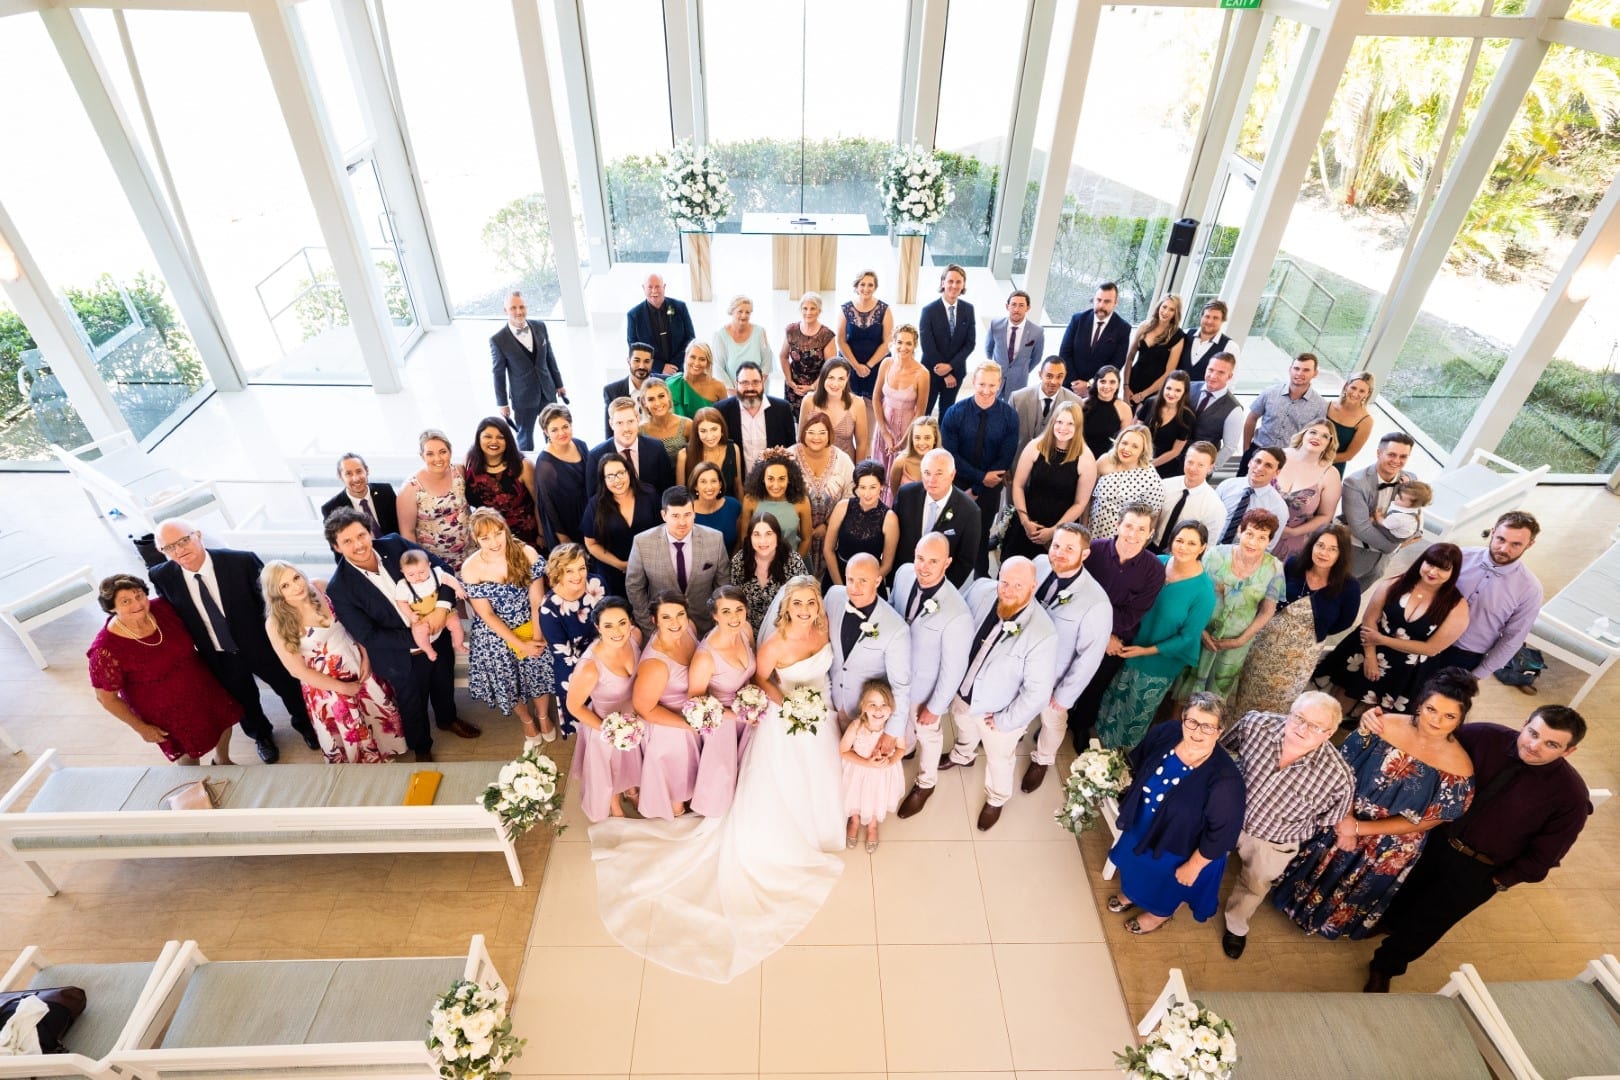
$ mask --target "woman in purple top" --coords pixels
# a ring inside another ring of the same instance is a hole
[[[633,696],[636,714],[648,724],[643,746],[642,785],[637,807],[643,818],[674,818],[685,813],[697,779],[700,750],[698,737],[681,712],[688,701],[689,667],[697,645],[683,597],[672,589],[659,593],[653,600],[655,632],[643,653],[636,675]]]
[[[618,752],[600,736],[603,719],[613,713],[629,713],[632,708],[632,689],[637,669],[640,635],[626,600],[609,596],[597,605],[592,616],[598,636],[581,656],[569,683],[566,710],[587,728],[576,741],[571,771],[579,779],[581,806],[588,819],[596,823],[608,817],[624,817],[620,796],[629,792],[633,798],[641,780],[641,748]]]
[[[689,670],[689,693],[693,699],[707,694],[716,698],[726,710],[726,721],[718,728],[703,734],[698,776],[690,804],[693,811],[706,817],[723,815],[729,810],[736,788],[738,764],[749,727],[736,717],[734,705],[738,690],[752,680],[755,670],[746,596],[742,588],[728,584],[715,590],[709,603],[715,626],[695,651]]]

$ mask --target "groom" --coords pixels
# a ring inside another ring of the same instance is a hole
[[[844,573],[845,585],[831,587],[823,598],[834,656],[830,676],[833,706],[837,709],[841,732],[858,715],[862,684],[873,677],[886,679],[896,699],[886,734],[902,734],[908,717],[911,656],[909,629],[904,619],[877,594],[882,579],[878,559],[864,552],[850,557]]]

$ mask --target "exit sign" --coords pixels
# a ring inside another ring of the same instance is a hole
[[[1222,9],[1254,9],[1259,7],[1260,0],[1220,0],[1219,7]]]

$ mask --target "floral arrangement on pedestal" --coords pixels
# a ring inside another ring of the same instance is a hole
[[[1056,821],[1066,829],[1078,835],[1101,819],[1101,803],[1104,799],[1117,798],[1130,784],[1130,773],[1124,753],[1120,750],[1091,748],[1076,757],[1065,782],[1064,803],[1055,813]]]
[[[467,980],[458,980],[436,1002],[430,1014],[430,1032],[426,1042],[438,1076],[443,1080],[503,1080],[510,1075],[504,1068],[519,1056],[525,1041],[514,1036],[508,1010],[509,994],[499,982],[486,985]]]
[[[1177,1004],[1173,997],[1164,1018],[1145,1043],[1116,1053],[1116,1064],[1130,1080],[1228,1080],[1237,1061],[1237,1050],[1232,1024],[1194,1002]]]
[[[954,198],[953,187],[944,175],[942,165],[934,152],[918,145],[899,147],[891,154],[879,184],[886,220],[900,232],[916,233],[939,221]]]
[[[718,221],[730,213],[735,198],[729,188],[727,173],[711,160],[706,149],[697,149],[688,141],[682,140],[663,158],[664,166],[661,177],[661,192],[667,211],[679,229],[712,232]]]
[[[540,823],[559,824],[563,814],[563,799],[559,771],[555,763],[541,753],[539,747],[532,747],[501,769],[496,781],[488,786],[479,800],[484,808],[498,815],[509,839],[515,840]]]

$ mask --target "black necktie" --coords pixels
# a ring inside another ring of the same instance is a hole
[[[1164,538],[1168,538],[1172,534],[1171,530],[1180,519],[1179,516],[1188,501],[1189,494],[1185,487],[1182,494],[1169,515],[1164,518],[1165,526],[1161,538],[1161,546]]]
[[[866,620],[866,615],[854,606],[850,606],[846,611],[841,628],[841,640],[843,655],[848,658],[860,637],[860,624]]]
[[[1209,392],[1205,391],[1201,396],[1195,411],[1195,416],[1201,416],[1212,399]]]
[[[1061,589],[1064,583],[1053,570],[1042,583],[1037,591],[1037,600],[1043,607],[1049,606],[1054,597]]]
[[[380,526],[372,509],[369,498],[364,497],[360,500],[359,507],[360,510],[367,520],[368,526],[374,536],[378,535],[380,530]]]
[[[1398,477],[1396,480],[1388,482],[1380,482],[1376,490],[1381,491],[1388,489],[1396,488],[1403,482]]]
[[[194,578],[197,584],[204,612],[216,638],[221,652],[234,653],[238,651],[224,614],[204,579],[200,573],[194,573]]]
[[[1047,397],[1042,399],[1042,415],[1041,419],[1043,427],[1049,419],[1054,398]]]
[[[1018,329],[1017,325],[1010,325],[1009,330],[1007,349],[1007,355],[1009,360],[1013,359],[1015,353],[1016,343],[1018,335]]]
[[[1249,508],[1255,488],[1251,484],[1245,488],[1238,503],[1228,520],[1219,541],[1222,545],[1232,543],[1237,533],[1241,520]]]
[[[684,593],[688,588],[688,577],[684,549],[684,541],[677,540],[672,542],[675,549],[675,569],[677,586]]]

